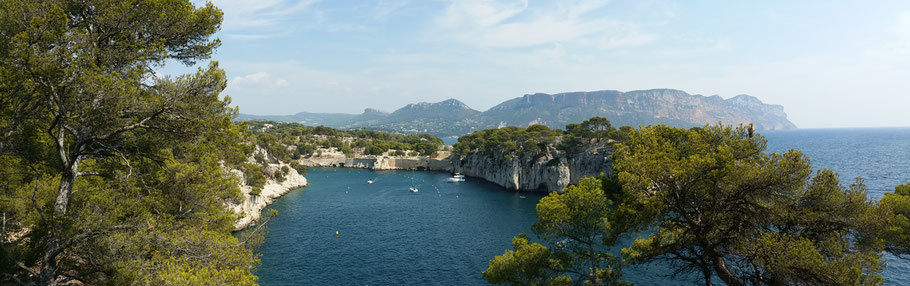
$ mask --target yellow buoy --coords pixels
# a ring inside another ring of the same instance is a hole
[[[337,238],[339,236],[339,232],[337,230],[335,234]]]

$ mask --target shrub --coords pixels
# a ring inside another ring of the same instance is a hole
[[[291,168],[293,168],[302,176],[306,176],[307,172],[306,168],[304,165],[300,164],[297,162],[291,162],[290,164]]]
[[[244,176],[246,185],[251,186],[255,188],[261,188],[265,186],[266,180],[263,169],[260,165],[249,163],[244,163],[242,169]]]

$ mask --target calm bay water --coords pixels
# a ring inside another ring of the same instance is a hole
[[[511,238],[520,233],[531,233],[530,226],[535,220],[535,206],[542,194],[525,194],[526,198],[479,179],[470,178],[465,182],[455,184],[444,182],[450,175],[445,173],[408,171],[378,171],[332,168],[313,168],[308,171],[310,187],[287,194],[270,207],[279,211],[279,216],[270,223],[265,245],[261,246],[262,264],[257,273],[262,285],[485,285],[480,273],[487,267],[489,259],[511,248]],[[768,151],[781,152],[794,147],[810,157],[814,168],[829,168],[841,174],[842,183],[848,184],[857,176],[864,177],[872,198],[879,199],[883,193],[893,191],[894,185],[910,181],[910,128],[777,131],[761,133],[768,139]],[[691,279],[672,280],[663,276],[670,273],[665,265],[655,264],[624,268],[624,278],[639,285],[692,285]],[[885,255],[888,265],[883,274],[888,285],[910,285],[910,263]],[[407,191],[412,184],[420,189],[417,194]],[[373,184],[366,184],[367,179],[375,179]]]
[[[486,269],[489,259],[511,247],[511,238],[519,233],[530,233],[530,226],[535,220],[535,205],[543,195],[527,194],[525,198],[484,181],[470,178],[460,183],[445,183],[448,173],[408,171],[372,171],[356,169],[326,168],[313,168],[308,171],[309,188],[289,193],[270,207],[279,211],[279,216],[270,223],[265,245],[261,247],[262,265],[257,273],[262,285],[473,285],[484,284],[480,273]],[[420,190],[412,194],[408,188],[413,185]],[[367,179],[375,179],[374,184],[367,184]]]

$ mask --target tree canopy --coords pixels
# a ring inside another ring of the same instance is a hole
[[[910,260],[910,183],[905,183],[895,187],[894,193],[886,193],[881,200],[881,204],[888,210],[892,224],[890,224],[884,236],[886,243],[886,249],[893,254],[906,260]]]
[[[440,138],[427,134],[416,134],[406,135],[367,130],[342,130],[321,126],[312,127],[294,123],[285,123],[258,121],[247,122],[255,134],[254,138],[257,144],[265,148],[278,160],[287,161],[313,155],[318,148],[335,148],[348,155],[354,154],[353,148],[363,148],[362,153],[366,155],[381,155],[393,149],[401,154],[406,150],[412,150],[423,156],[430,156],[440,150],[444,143]]]
[[[523,234],[513,239],[514,250],[509,250],[491,260],[488,269],[482,273],[486,280],[494,284],[517,285],[572,285],[573,280],[598,285],[621,285],[621,261],[609,252],[609,247],[618,236],[611,228],[612,223],[609,219],[613,210],[613,203],[605,196],[602,180],[594,178],[584,178],[576,185],[570,186],[562,193],[554,192],[543,198],[537,205],[537,223],[533,225],[534,233],[543,240],[547,242],[548,246],[529,242],[529,238]]]
[[[235,178],[226,172],[222,163],[241,162],[246,131],[230,121],[236,110],[229,108],[229,99],[219,96],[226,83],[224,73],[214,61],[192,74],[173,77],[159,75],[155,70],[170,61],[189,65],[208,59],[220,42],[211,36],[219,29],[223,13],[210,3],[197,8],[189,0],[136,0],[42,1],[0,0],[0,131],[4,135],[0,141],[0,209],[5,219],[0,241],[1,284],[13,283],[47,285],[65,284],[166,285],[256,284],[251,271],[259,262],[247,244],[230,234],[235,217],[224,205],[238,202],[240,195]]]
[[[660,125],[631,132],[629,141],[616,150],[614,167],[628,202],[620,206],[621,211],[634,213],[636,217],[627,227],[634,230],[644,230],[656,225],[653,234],[636,239],[633,244],[623,250],[624,257],[634,263],[662,260],[674,262],[679,273],[692,271],[700,274],[708,286],[715,276],[728,285],[759,284],[876,284],[881,282],[880,272],[882,265],[874,236],[882,228],[880,208],[866,198],[865,187],[860,180],[848,187],[841,186],[835,173],[823,169],[813,173],[808,159],[795,149],[782,154],[764,152],[766,141],[749,127],[716,126],[688,130]]]
[[[533,226],[538,238],[551,244],[553,237],[570,241],[560,249],[532,242],[532,237],[520,236],[513,240],[514,249],[494,258],[483,275],[488,281],[498,284],[530,284],[565,283],[574,277],[593,282],[620,282],[610,279],[596,280],[582,274],[596,272],[571,270],[571,265],[585,265],[581,261],[601,261],[603,267],[593,262],[587,269],[613,270],[608,277],[618,278],[623,265],[663,262],[674,268],[674,277],[695,277],[708,286],[719,280],[727,285],[877,285],[882,283],[882,249],[906,258],[909,233],[910,187],[899,185],[894,194],[886,194],[880,204],[868,199],[865,186],[860,178],[848,185],[841,185],[837,173],[824,169],[813,171],[808,158],[795,149],[781,154],[765,152],[766,140],[749,126],[710,126],[688,129],[658,125],[628,130],[613,156],[613,173],[602,175],[597,185],[588,177],[564,190],[564,194],[550,194],[538,204],[538,222]],[[586,245],[586,237],[599,237],[597,248],[571,248]],[[622,248],[622,261],[612,257],[611,247]],[[634,238],[631,243],[621,244],[623,235]],[[608,132],[590,136],[609,136]]]

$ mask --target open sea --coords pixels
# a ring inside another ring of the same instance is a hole
[[[411,171],[376,171],[336,168],[310,168],[308,172],[309,187],[288,193],[270,207],[280,213],[270,224],[265,243],[259,250],[263,263],[256,273],[262,285],[486,285],[481,276],[491,258],[511,248],[511,238],[520,233],[531,234],[530,225],[535,222],[535,205],[544,194],[514,193],[480,179],[470,178],[460,183],[446,183],[447,173]],[[864,129],[813,129],[762,133],[768,140],[768,152],[783,152],[791,148],[799,149],[812,160],[813,167],[831,169],[839,173],[843,184],[849,184],[857,175],[864,178],[871,198],[879,199],[883,193],[892,191],[895,185],[910,181],[910,128],[868,128]],[[670,271],[665,265],[655,264],[624,268],[624,279],[639,285],[694,285],[694,280],[666,278]],[[883,274],[888,285],[910,285],[910,263],[886,254],[885,259],[888,265]],[[420,189],[416,194],[408,190],[412,185]]]

